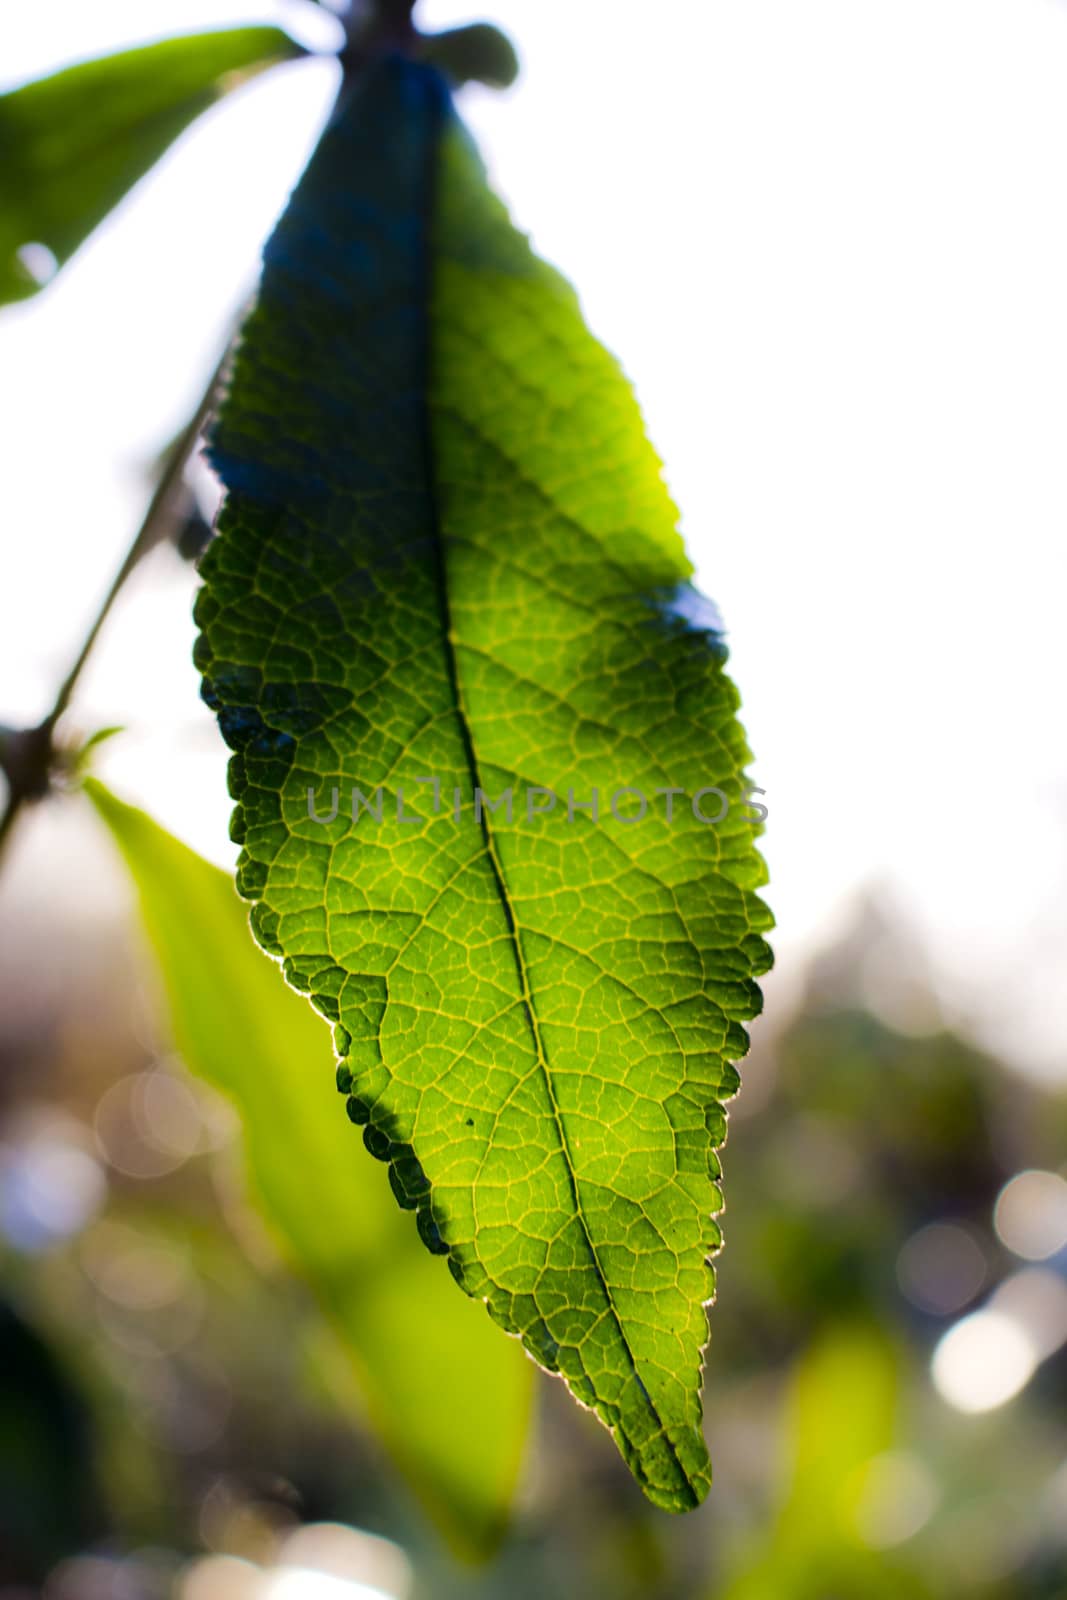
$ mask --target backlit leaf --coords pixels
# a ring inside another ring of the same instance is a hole
[[[671,1511],[698,1504],[711,1477],[701,1426],[701,1360],[719,1231],[718,1148],[768,953],[753,821],[742,795],[747,754],[716,611],[694,590],[672,507],[627,381],[584,326],[575,294],[510,225],[434,69],[391,58],[348,90],[268,249],[259,304],[247,326],[212,452],[229,495],[203,566],[198,664],[229,744],[242,889],[259,938],[336,1026],[350,1116],[462,1286],[604,1420],[648,1496]],[[477,804],[512,792],[512,812]]]

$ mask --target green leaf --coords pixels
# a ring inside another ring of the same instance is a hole
[[[281,29],[261,26],[179,37],[77,65],[0,96],[0,166],[4,176],[0,199],[0,305],[34,294],[48,277],[35,258],[50,254],[61,267],[129,190],[155,164],[185,128],[227,91],[269,66],[305,53]]]
[[[139,890],[144,923],[164,980],[176,1044],[189,1067],[229,1096],[241,1112],[253,1185],[289,1256],[308,1279],[355,1359],[371,1418],[452,1543],[479,1553],[491,1547],[503,1529],[526,1435],[533,1369],[512,1343],[502,1341],[476,1309],[459,1298],[392,1202],[373,1165],[353,1145],[350,1129],[330,1094],[334,1071],[328,1032],[303,998],[288,989],[276,967],[257,950],[231,879],[91,778],[85,789],[116,840]]]
[[[267,251],[263,281],[212,446],[228,497],[203,568],[197,659],[229,744],[242,889],[258,937],[337,1027],[350,1115],[459,1283],[604,1420],[650,1499],[672,1511],[696,1505],[711,1477],[701,1426],[700,1381],[721,1203],[717,1154],[762,970],[769,964],[753,821],[740,796],[747,753],[715,611],[694,590],[672,507],[627,382],[584,327],[575,294],[510,225],[433,69],[391,58],[346,94]],[[729,792],[728,816],[710,827],[678,796],[669,823],[663,787],[694,793],[715,784]],[[475,811],[476,790],[513,793],[513,813]],[[381,788],[382,818],[350,808],[353,788],[373,801]],[[609,800],[623,787],[644,791],[649,812],[635,823],[636,798]],[[598,789],[599,819],[566,801],[589,802]]]
[[[786,1492],[769,1535],[764,1529],[752,1546],[751,1558],[728,1585],[715,1587],[715,1600],[822,1600],[829,1595],[862,1595],[873,1600],[923,1600],[929,1590],[917,1571],[865,1542],[862,1511],[872,1468],[887,1460],[897,1441],[901,1358],[892,1341],[873,1326],[855,1322],[822,1334],[798,1361],[791,1378],[786,1407]]]
[[[519,60],[510,39],[492,24],[477,23],[419,37],[419,57],[439,69],[456,89],[470,82],[478,82],[495,89],[505,89],[513,85],[519,74]]]

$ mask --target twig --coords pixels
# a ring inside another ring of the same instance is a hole
[[[0,819],[0,857],[24,803],[46,794],[55,754],[54,730],[68,707],[76,685],[121,590],[142,559],[168,536],[174,517],[175,502],[181,490],[184,470],[208,419],[231,350],[229,345],[214,370],[192,418],[170,449],[140,525],[72,665],[57,692],[51,711],[37,727],[11,734],[5,742],[4,765],[9,787],[8,799]]]
[[[415,0],[373,0],[372,4],[352,4],[342,16],[347,42],[340,58],[349,70],[358,69],[385,47],[409,52],[420,37],[412,19]]]

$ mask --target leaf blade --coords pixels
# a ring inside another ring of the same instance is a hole
[[[355,1361],[370,1414],[392,1453],[451,1542],[476,1554],[486,1553],[501,1535],[523,1452],[531,1397],[532,1367],[490,1330],[477,1308],[456,1296],[399,1212],[374,1166],[361,1156],[329,1095],[333,1068],[327,1033],[307,1003],[288,988],[248,935],[246,909],[234,892],[231,878],[90,778],[85,790],[122,854],[138,890],[145,929],[163,977],[176,1042],[188,1067],[233,1099],[241,1112],[253,1186],[288,1255],[311,1285]]]
[[[243,855],[239,878],[258,936],[335,1022],[352,1081],[349,1110],[457,1280],[607,1423],[649,1497],[672,1511],[698,1504],[711,1479],[700,1424],[700,1368],[718,1229],[717,1146],[767,952],[752,823],[738,807],[715,833],[695,818],[647,820],[639,839],[619,817],[479,816],[477,791],[510,784],[588,798],[591,788],[720,781],[740,790],[747,753],[716,621],[687,581],[691,570],[628,384],[584,328],[573,292],[510,227],[433,73],[394,59],[343,101],[266,255],[264,281],[215,435],[213,457],[229,492],[198,604],[198,663],[228,742]],[[382,792],[383,817],[310,816],[310,795]]]
[[[0,158],[4,171],[4,190],[0,207],[0,305],[29,297],[43,286],[19,256],[28,246],[45,246],[60,268],[128,191],[152,167],[190,123],[231,88],[257,72],[305,53],[282,29],[263,26],[182,36],[72,66],[0,96]]]

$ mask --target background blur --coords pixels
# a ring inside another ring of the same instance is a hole
[[[508,95],[466,90],[463,105],[515,216],[579,287],[590,321],[634,377],[703,585],[724,610],[768,819],[778,962],[730,1126],[726,1236],[705,1401],[717,1485],[699,1513],[674,1521],[647,1508],[596,1426],[545,1380],[513,1532],[493,1566],[471,1572],[449,1555],[369,1435],[340,1407],[308,1299],[269,1254],[235,1188],[233,1114],[186,1075],[160,1020],[157,989],[112,847],[79,797],[24,817],[0,880],[0,1251],[0,1594],[312,1600],[386,1594],[838,1600],[843,1596],[1067,1596],[1067,893],[1067,741],[1063,734],[1067,393],[1067,5],[1047,0],[661,0],[657,6],[497,0],[490,13],[517,41],[525,75]],[[8,580],[0,593],[0,722],[22,724],[42,716],[141,515],[158,453],[187,418],[256,274],[258,250],[314,142],[336,83],[332,62],[289,65],[239,91],[195,126],[44,294],[0,317],[0,512]],[[76,729],[123,723],[97,763],[107,781],[213,860],[230,864],[224,754],[189,661],[194,571],[167,548],[148,559],[118,606],[68,719]],[[336,23],[314,5],[206,0],[11,1],[0,20],[0,87],[172,31],[277,19],[311,45],[331,45]],[[423,0],[425,28],[471,19],[465,5]]]

